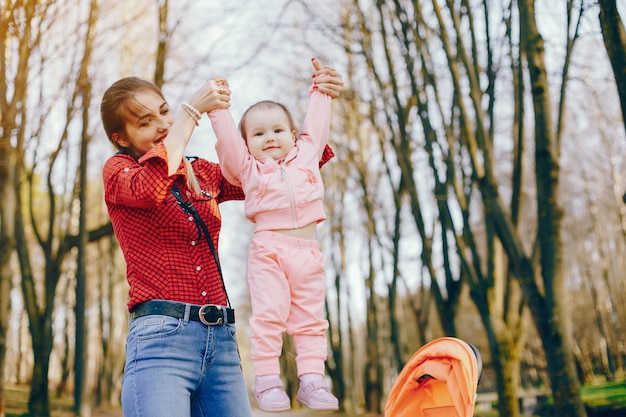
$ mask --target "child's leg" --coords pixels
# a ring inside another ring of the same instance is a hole
[[[324,318],[324,309],[326,290],[326,276],[323,258],[319,250],[318,241],[297,240],[294,244],[287,272],[290,285],[292,298],[291,313],[287,322],[288,327],[287,331],[292,335],[296,351],[296,362],[300,384],[297,396],[298,401],[309,408],[315,410],[338,410],[338,400],[332,394],[324,379],[327,350],[326,332],[329,323]]]
[[[289,286],[284,273],[281,269],[275,253],[276,247],[275,243],[268,239],[268,232],[256,232],[250,244],[247,271],[247,277],[252,309],[252,316],[250,320],[251,334],[251,354],[254,364],[256,376],[271,375],[280,375],[279,357],[282,349],[282,335],[287,329],[287,322],[291,301]]]
[[[328,326],[324,310],[326,291],[326,275],[324,267],[324,261],[317,241],[294,239],[301,244],[292,248],[292,252],[289,258],[289,267],[286,271],[291,291],[292,302],[290,314],[287,321],[287,332],[292,335],[296,351],[296,361],[298,376],[305,374],[312,373],[324,375],[327,355],[327,344],[326,333]]]
[[[256,377],[254,394],[260,409],[273,412],[290,410],[291,401],[287,395],[280,377],[279,357],[282,349],[282,334],[287,328],[286,321],[289,314],[290,297],[288,284],[285,275],[282,271],[275,255],[276,245],[269,238],[272,234],[268,232],[260,232],[255,234],[250,244],[247,272],[247,277],[252,307],[252,316],[250,320],[251,334],[251,353]]]

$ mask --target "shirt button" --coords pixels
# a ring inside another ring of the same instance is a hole
[[[188,221],[193,221],[193,217],[191,216],[189,216],[188,219]]]
[[[206,296],[207,294],[206,290],[205,292],[204,290],[201,294],[202,296]]]
[[[190,244],[192,245],[190,246],[195,246],[196,245],[196,241],[194,240],[192,240]]]
[[[197,266],[196,269],[198,271],[199,271],[203,268],[201,266]]]
[[[130,168],[126,167],[125,169],[124,167],[124,172],[129,172],[130,170]]]

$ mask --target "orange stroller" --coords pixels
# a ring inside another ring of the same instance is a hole
[[[385,417],[469,417],[473,416],[477,388],[482,371],[482,361],[480,353],[473,345],[462,340],[450,337],[443,337],[432,341],[423,346],[414,354],[401,371],[389,395],[385,408]]]

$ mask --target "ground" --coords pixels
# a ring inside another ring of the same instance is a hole
[[[300,409],[296,410],[291,410],[279,413],[270,413],[264,412],[258,409],[253,409],[252,417],[257,417],[331,417],[350,417],[344,414],[328,412],[323,412]],[[92,417],[123,417],[121,410],[94,410]]]

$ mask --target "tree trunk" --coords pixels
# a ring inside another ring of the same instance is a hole
[[[539,318],[539,332],[541,336],[545,351],[548,369],[551,379],[551,390],[554,398],[555,408],[557,415],[578,416],[587,416],[586,411],[580,395],[580,389],[570,347],[571,345],[564,343],[563,336],[555,327],[563,324],[554,322],[554,316],[551,320],[547,320],[547,315]],[[549,312],[544,311],[545,315]]]
[[[16,149],[11,142],[19,138],[20,132],[16,133],[18,110],[26,100],[27,70],[32,50],[29,46],[32,41],[31,21],[36,13],[37,0],[30,0],[13,5],[7,4],[0,19],[0,125],[0,190],[2,197],[0,201],[0,417],[4,417],[6,413],[5,398],[4,399],[6,348],[11,302],[10,296],[14,272],[11,267],[10,262],[16,245],[14,233],[15,223],[15,214],[17,209],[15,181],[17,166]],[[7,68],[7,57],[14,54],[15,68]],[[15,19],[16,14],[21,19]]]
[[[509,340],[501,343],[502,353],[499,360],[503,358],[508,358],[501,363],[501,373],[504,380],[502,385],[502,389],[499,389],[499,401],[498,408],[501,416],[520,416],[520,403],[518,398],[519,374],[519,353],[520,349],[518,341],[513,341]]]
[[[330,299],[327,296],[326,309],[329,325],[328,333],[329,337],[330,355],[333,365],[327,364],[326,368],[332,381],[333,392],[339,400],[340,411],[344,409],[344,401],[347,397],[346,386],[346,372],[343,352],[345,347],[343,335],[344,323],[342,311],[342,306],[344,303],[343,276],[341,272],[345,270],[344,264],[345,256],[345,244],[340,227],[336,231],[332,225],[333,230],[331,233],[331,247],[338,249],[331,251],[330,262],[333,267],[334,275],[333,286],[335,293],[335,298],[334,309],[336,313],[336,323],[333,323],[331,311],[330,313],[329,308]],[[334,218],[341,219],[341,215],[332,217]]]
[[[165,82],[164,78],[165,72],[165,65],[171,33],[169,29],[167,20],[169,12],[169,0],[160,0],[158,6],[158,42],[156,56],[154,82],[160,89]]]
[[[0,201],[0,417],[5,417],[6,409],[4,397],[5,373],[6,352],[11,304],[10,293],[11,295],[13,272],[10,261],[14,249],[14,236],[13,229],[15,208],[12,175],[12,166],[14,166],[13,151],[10,145],[9,138],[3,138],[0,143],[0,188],[2,195],[2,201]],[[8,134],[9,130],[4,125],[1,129]]]
[[[500,416],[515,417],[520,415],[520,409],[518,399],[519,363],[519,341],[515,341],[505,337],[507,331],[501,322],[499,332],[492,326],[486,327],[492,356],[492,364],[496,378],[496,384],[498,395],[498,411]]]
[[[381,413],[382,401],[382,368],[381,353],[379,347],[379,328],[382,324],[379,320],[379,309],[378,297],[375,288],[376,274],[373,245],[376,235],[373,205],[370,195],[365,171],[361,171],[359,181],[363,195],[363,203],[366,216],[367,233],[368,239],[367,244],[367,263],[369,267],[365,278],[366,314],[366,323],[367,335],[365,351],[364,376],[365,407],[368,412]]]
[[[543,40],[538,32],[535,20],[534,0],[521,0],[519,4],[522,33],[531,82],[531,88],[535,113],[535,160],[538,212],[538,238],[541,256],[540,260],[545,296],[541,304],[528,299],[545,350],[557,415],[576,417],[586,416],[586,411],[580,395],[580,386],[574,364],[572,344],[566,298],[565,279],[563,272],[561,230],[562,211],[558,203],[559,165],[559,156],[560,152],[557,139],[552,131],[551,105],[549,87],[545,65]]]
[[[613,71],[618,90],[622,112],[622,117],[626,128],[626,31],[622,19],[619,14],[615,0],[599,0],[600,10],[599,16],[601,25],[604,42]],[[626,203],[626,194],[623,195]]]
[[[121,284],[121,280],[125,282],[125,275],[118,272],[117,260],[122,255],[114,235],[107,239],[103,239],[97,246],[97,276],[103,277],[97,283],[98,290],[95,296],[101,301],[98,306],[100,332],[100,346],[101,350],[99,368],[95,396],[95,404],[101,406],[119,406],[120,402],[119,384],[123,370],[125,358],[124,352],[125,342],[125,332],[121,331],[119,323],[123,323],[123,327],[126,328],[127,316],[122,305],[125,304],[126,294],[120,294],[127,287]]]
[[[92,100],[91,83],[89,73],[89,68],[91,64],[95,29],[99,12],[97,0],[91,1],[84,51],[77,80],[77,91],[82,100],[82,128],[80,154],[80,160],[77,185],[78,189],[77,197],[80,209],[78,215],[78,233],[76,281],[76,307],[75,311],[76,319],[75,351],[74,370],[75,384],[74,403],[76,415],[82,417],[91,417],[91,405],[89,388],[87,378],[87,370],[89,361],[88,352],[88,339],[85,309],[87,293],[87,280],[86,265],[88,237],[87,224],[87,184],[88,146],[91,141],[89,117],[90,104]]]
[[[49,302],[41,313],[36,301],[34,282],[27,251],[25,249],[27,245],[23,231],[23,224],[19,213],[17,217],[16,237],[18,257],[20,262],[22,281],[22,289],[25,305],[28,315],[33,353],[33,372],[31,382],[31,389],[28,406],[31,417],[46,417],[50,416],[48,393],[49,384],[48,379],[49,360],[52,348],[53,337],[52,332],[52,306]],[[46,268],[46,281],[52,276],[57,275],[52,280],[58,281],[58,273],[51,272],[51,268]],[[56,281],[53,286],[56,288]]]
[[[375,279],[374,278],[376,274],[373,265],[374,261],[370,242],[369,258],[370,266],[369,273],[365,280],[366,286],[366,323],[367,329],[366,354],[364,368],[364,375],[365,407],[368,412],[381,414],[382,398],[382,363],[379,348],[379,334],[378,329],[381,323],[378,322],[378,308],[377,295],[374,286]],[[373,227],[373,220],[370,216],[369,222],[371,227]]]
[[[71,330],[70,323],[70,314],[64,314],[64,324],[62,333],[63,335],[63,347],[60,356],[60,362],[61,372],[60,381],[56,389],[56,396],[60,397],[68,392],[68,384],[71,373],[70,356],[70,341],[71,339],[70,334]],[[65,284],[62,288],[62,294],[69,294],[70,279],[66,276],[65,280]],[[64,303],[69,306],[71,304],[70,300],[66,299],[65,298]]]
[[[33,326],[31,321],[32,344],[34,353],[33,372],[30,386],[31,390],[28,403],[29,416],[33,417],[50,417],[49,396],[49,381],[48,377],[49,363],[52,346],[52,333],[50,324],[39,323],[37,326],[39,330],[33,331]],[[51,319],[48,316],[47,320]]]

